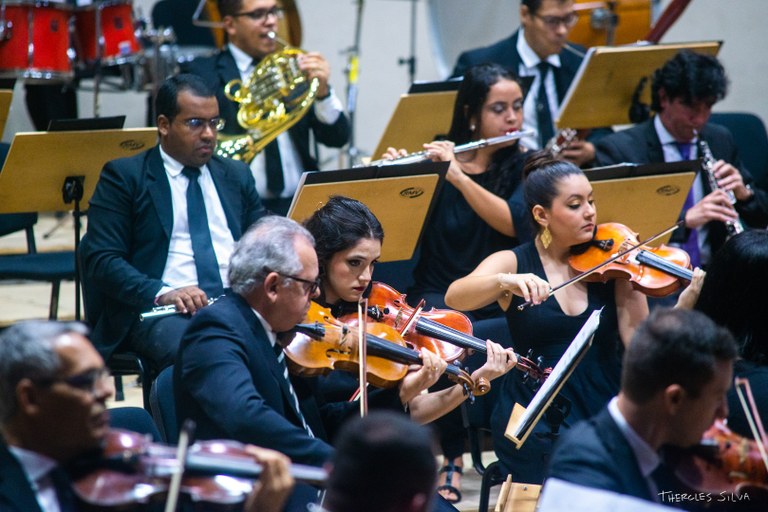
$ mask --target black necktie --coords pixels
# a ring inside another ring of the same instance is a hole
[[[277,139],[266,145],[265,151],[267,184],[267,189],[274,194],[275,197],[279,197],[284,188],[284,182],[282,162],[280,154]]]
[[[75,499],[70,480],[62,468],[56,467],[49,472],[49,475],[55,489],[61,512],[74,512],[77,510],[75,502]]]
[[[188,219],[191,240],[198,280],[198,286],[210,297],[216,297],[224,291],[219,271],[219,267],[214,250],[209,227],[202,190],[199,183],[200,169],[192,167],[184,167],[182,172],[189,180],[186,194]]]
[[[549,63],[546,61],[541,61],[537,66],[539,70],[540,80],[540,84],[536,99],[536,110],[540,145],[543,149],[549,140],[554,136],[553,124],[545,82],[547,74],[549,70]]]

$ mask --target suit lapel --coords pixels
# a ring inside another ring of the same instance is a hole
[[[272,375],[280,388],[284,403],[287,404],[287,409],[292,411],[296,425],[303,427],[298,417],[300,417],[289,389],[288,383],[284,377],[284,373],[283,366],[279,363],[271,345],[268,340],[267,334],[264,329],[261,323],[244,299],[238,296],[234,295],[233,296],[241,312],[249,324],[255,339],[260,359],[266,362]]]
[[[653,118],[645,122],[645,137],[647,145],[647,158],[646,162],[664,162],[664,156],[661,142],[656,131]]]
[[[147,180],[147,187],[156,211],[158,215],[158,220],[167,238],[170,239],[173,225],[173,213],[172,200],[170,188],[158,146],[157,146],[148,153],[144,163]]]
[[[4,442],[0,440],[0,509],[6,511],[5,504],[9,504],[13,506],[9,511],[28,512],[42,512],[35,496],[31,489],[31,486],[20,464],[15,457],[13,457]]]

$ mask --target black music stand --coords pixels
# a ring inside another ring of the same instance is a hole
[[[381,223],[386,235],[387,243],[382,247],[381,262],[408,260],[412,257],[434,206],[447,172],[448,162],[436,162],[426,161],[412,164],[357,168],[342,170],[304,173],[288,213],[288,217],[301,222],[310,216],[333,195],[341,195],[359,200],[369,208]]]
[[[101,169],[106,162],[117,158],[130,156],[154,146],[157,136],[156,128],[142,129],[17,133],[14,138],[0,176],[0,213],[13,213],[51,211],[70,211],[72,203],[75,232],[75,318],[80,321],[80,284],[81,276],[78,259],[80,236],[81,202],[89,200],[94,191]]]

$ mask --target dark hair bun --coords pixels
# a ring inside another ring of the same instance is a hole
[[[523,175],[527,178],[534,171],[541,168],[547,167],[559,161],[551,151],[552,150],[543,149],[532,153],[527,158],[523,171]]]

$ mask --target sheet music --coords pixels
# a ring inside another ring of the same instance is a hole
[[[602,308],[593,312],[580,330],[556,365],[547,379],[536,393],[514,429],[511,439],[518,444],[518,449],[527,435],[522,435],[531,430],[553,398],[559,391],[578,363],[591,345],[593,337],[600,323]]]

